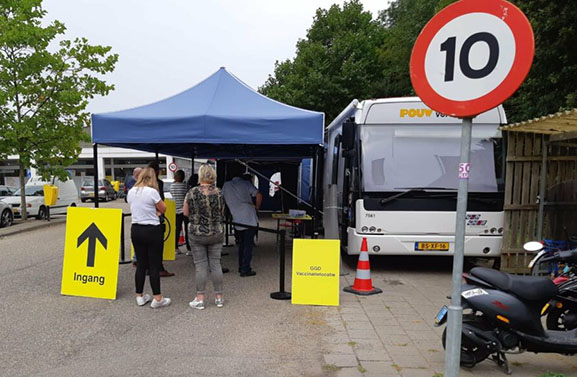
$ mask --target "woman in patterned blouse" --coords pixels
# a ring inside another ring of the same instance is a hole
[[[196,273],[196,297],[189,304],[192,308],[205,309],[206,285],[209,274],[211,278],[215,295],[215,303],[217,307],[222,307],[224,302],[222,289],[223,281],[221,262],[222,243],[224,238],[223,216],[224,210],[224,201],[220,190],[215,186],[216,174],[213,168],[207,164],[203,164],[199,169],[199,185],[191,189],[186,195],[183,208],[184,215],[189,217],[189,235],[194,261]]]

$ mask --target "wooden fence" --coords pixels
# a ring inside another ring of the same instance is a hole
[[[506,163],[505,216],[504,233],[501,262],[501,270],[512,273],[523,274],[528,272],[528,264],[534,254],[523,250],[522,245],[529,240],[536,240],[538,229],[539,190],[542,160],[543,143],[548,141],[549,135],[519,132],[507,132],[508,140]],[[561,240],[566,240],[568,235],[577,235],[577,144],[563,143],[550,143],[548,147],[545,211],[543,226],[543,238]]]

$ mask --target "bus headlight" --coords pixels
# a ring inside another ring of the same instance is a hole
[[[377,229],[373,226],[371,226],[369,230],[371,233],[374,233],[376,230]]]
[[[368,232],[368,228],[367,226],[363,226],[361,229],[361,232],[365,233]]]

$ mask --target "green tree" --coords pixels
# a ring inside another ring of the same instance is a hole
[[[306,38],[298,41],[296,57],[292,60],[276,62],[274,74],[270,76],[263,86],[259,88],[260,92],[274,99],[296,106],[325,112],[328,121],[332,120],[353,98],[365,98],[373,96],[382,76],[379,61],[378,49],[382,44],[384,30],[378,21],[374,20],[370,12],[364,11],[361,3],[357,0],[353,0],[341,6],[333,5],[328,10],[318,9],[311,27],[307,33]]]
[[[527,16],[533,28],[535,39],[535,56],[531,70],[526,80],[514,96],[504,104],[510,122],[517,122],[552,113],[565,109],[577,107],[577,50],[574,46],[577,35],[577,2],[569,0],[546,1],[542,0],[520,0],[514,2]]]
[[[429,20],[434,16],[438,0],[398,0],[391,3],[390,7],[380,13],[379,18],[386,30],[385,38],[379,49],[379,62],[382,78],[380,92],[380,96],[384,97],[407,96],[415,94],[410,80],[409,64],[413,46],[420,32]]]
[[[91,46],[84,37],[73,40],[55,40],[65,32],[65,26],[57,20],[44,27],[41,19],[47,14],[42,8],[42,0],[0,0],[0,158],[13,154],[19,156],[20,184],[23,188],[26,169],[36,167],[43,178],[57,177],[67,179],[64,167],[74,162],[80,152],[79,141],[90,139],[82,128],[90,124],[89,113],[85,111],[88,101],[96,95],[107,95],[113,86],[92,75],[102,75],[113,70],[119,56],[110,53],[111,47]],[[24,190],[21,190],[21,208],[26,209]],[[22,216],[26,220],[26,211],[22,210]]]

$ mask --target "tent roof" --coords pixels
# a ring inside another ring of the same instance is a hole
[[[577,109],[561,112],[508,125],[502,126],[500,130],[514,132],[528,132],[542,134],[552,135],[553,140],[572,139],[577,138]]]
[[[93,143],[115,146],[185,157],[256,158],[297,158],[311,156],[317,146],[323,142],[323,132],[324,114],[292,107],[273,100],[260,94],[249,87],[222,67],[215,73],[195,86],[175,96],[147,105],[127,110],[92,115],[92,139]]]

